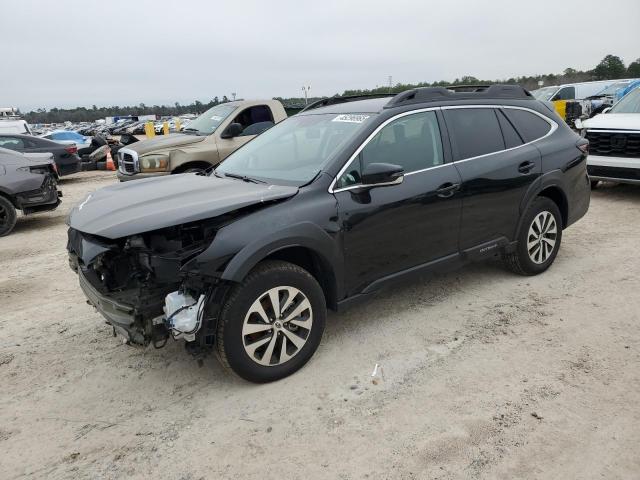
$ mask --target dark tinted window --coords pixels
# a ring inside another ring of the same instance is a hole
[[[564,87],[561,89],[553,96],[552,101],[561,100],[571,100],[575,99],[575,87]]]
[[[240,136],[252,135],[256,135],[260,133],[274,125],[273,117],[270,108],[265,105],[258,105],[246,109],[239,113],[233,121],[235,123],[241,123],[243,130]]]
[[[501,111],[496,111],[504,139],[506,148],[511,148],[524,144],[521,138],[513,126]]]
[[[393,121],[380,130],[363,149],[347,170],[337,182],[336,187],[341,188],[360,183],[362,169],[367,165],[374,163],[388,163],[403,166],[405,173],[413,172],[442,164],[443,160],[442,147],[439,128],[435,112],[429,111],[406,116]]]
[[[24,149],[25,147],[24,143],[21,138],[17,137],[0,137],[0,147],[13,150],[19,151]]]
[[[505,146],[501,130],[494,109],[484,108],[465,108],[461,109],[453,109],[444,111],[448,128],[449,128],[455,160],[459,160],[504,150]]]
[[[551,128],[550,124],[538,116],[528,111],[524,110],[507,108],[504,112],[508,118],[515,127],[525,142],[530,142],[546,135]]]

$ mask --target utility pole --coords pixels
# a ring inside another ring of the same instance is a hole
[[[234,92],[231,93],[234,101],[235,101],[236,97],[236,93]]]
[[[302,89],[305,99],[305,105],[309,104],[308,103],[308,99],[309,93],[311,87],[309,86],[303,86]]]
[[[389,89],[388,93],[391,93],[392,87],[393,85],[392,81],[392,77],[390,74],[388,77]]]

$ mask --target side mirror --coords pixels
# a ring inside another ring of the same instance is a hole
[[[221,138],[226,139],[228,139],[233,138],[238,136],[242,133],[244,129],[240,123],[231,123],[224,131],[221,135]]]
[[[401,166],[387,163],[373,163],[366,166],[363,171],[361,176],[362,186],[385,186],[396,185],[402,183],[404,178],[404,170]]]
[[[608,108],[603,109],[602,113],[604,114],[608,113],[611,109],[611,107],[606,107]]]

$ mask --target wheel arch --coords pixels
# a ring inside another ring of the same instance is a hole
[[[538,193],[537,197],[544,197],[548,198],[556,203],[560,211],[562,217],[563,229],[567,226],[568,222],[568,201],[566,195],[562,189],[556,185],[552,185],[545,188]]]
[[[206,169],[215,165],[209,162],[202,160],[192,160],[194,161],[189,161],[181,164],[171,171],[172,174],[177,174],[182,173],[187,170],[191,168],[197,168]]]
[[[229,260],[221,269],[220,276],[222,280],[238,283],[242,281],[257,264],[268,259],[276,259],[290,262],[303,268],[316,278],[323,290],[328,308],[335,309],[342,294],[342,259],[339,248],[334,238],[317,225],[310,222],[303,222],[272,233],[259,241],[250,243],[232,255],[228,256]],[[228,239],[221,239],[221,245],[226,244]],[[218,254],[214,253],[214,257],[221,258]],[[236,233],[231,236],[236,239]]]
[[[544,175],[532,184],[524,196],[520,205],[520,212],[514,239],[519,237],[524,217],[527,211],[536,198],[541,197],[548,198],[556,203],[561,213],[562,219],[562,229],[567,227],[569,215],[569,202],[563,184],[563,175],[560,170],[550,172]]]
[[[14,207],[14,208],[18,209],[18,206],[16,201],[15,196],[11,195],[3,190],[4,189],[0,189],[0,197],[4,198],[11,203]]]

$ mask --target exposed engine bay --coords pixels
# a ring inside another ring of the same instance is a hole
[[[120,334],[129,342],[142,345],[152,343],[158,347],[162,346],[170,335],[194,342],[203,320],[205,303],[217,283],[215,278],[206,279],[181,271],[184,264],[205,249],[213,240],[218,222],[210,221],[172,227],[131,236],[123,239],[112,240],[80,232],[70,227],[68,233],[68,246],[70,267],[79,274],[80,284],[90,303],[99,310],[114,329],[114,333]]]

